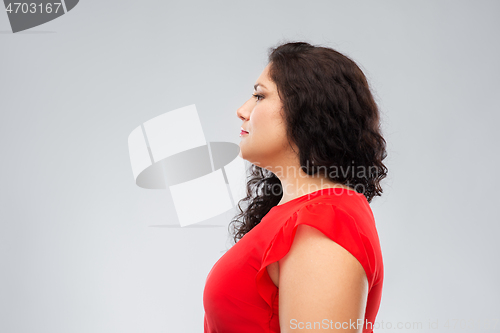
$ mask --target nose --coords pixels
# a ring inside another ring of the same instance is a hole
[[[237,117],[243,121],[248,120],[251,112],[251,107],[250,103],[251,99],[249,99],[239,108],[237,110]]]

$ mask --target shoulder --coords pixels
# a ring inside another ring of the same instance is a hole
[[[320,275],[329,276],[329,270],[341,271],[344,276],[353,281],[357,281],[363,285],[366,281],[369,287],[372,279],[372,269],[367,249],[372,247],[365,243],[369,240],[359,231],[356,220],[345,210],[334,204],[322,201],[315,201],[302,206],[295,214],[287,228],[290,235],[288,252],[279,260],[279,269],[285,273],[290,270],[290,275],[308,272]]]
[[[342,322],[351,319],[364,318],[364,311],[366,307],[369,284],[364,268],[352,254],[340,245],[317,229],[304,223],[296,227],[296,233],[289,252],[279,261],[280,320],[285,326],[292,318],[303,318],[310,322],[327,318]]]
[[[318,274],[327,274],[328,270],[334,269],[348,274],[352,278],[367,281],[367,277],[363,266],[355,256],[341,245],[321,231],[317,228],[307,224],[300,224],[296,226],[296,231],[289,251],[279,262],[281,275],[286,274],[287,271],[303,271],[315,272]]]

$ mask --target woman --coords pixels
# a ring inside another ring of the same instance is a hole
[[[382,162],[386,155],[386,143],[380,132],[379,113],[364,74],[352,60],[333,49],[298,42],[284,44],[270,50],[269,61],[254,86],[255,92],[236,112],[242,122],[240,156],[251,163],[251,178],[247,185],[246,207],[232,222],[240,222],[234,233],[235,245],[220,258],[207,276],[203,299],[205,309],[204,332],[371,332],[380,304],[383,280],[383,260],[374,218],[369,205],[373,197],[381,195],[380,181],[387,175],[387,169]]]

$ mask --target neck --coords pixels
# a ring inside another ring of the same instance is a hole
[[[353,190],[351,187],[332,181],[325,177],[320,177],[318,174],[310,176],[305,173],[298,167],[289,167],[280,172],[273,172],[280,180],[283,190],[283,195],[281,201],[277,204],[280,205],[296,198],[325,188],[343,188]]]

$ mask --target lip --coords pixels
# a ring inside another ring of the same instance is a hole
[[[241,136],[248,134],[250,133],[246,131],[242,128],[244,127],[240,127],[241,130],[240,135]]]

